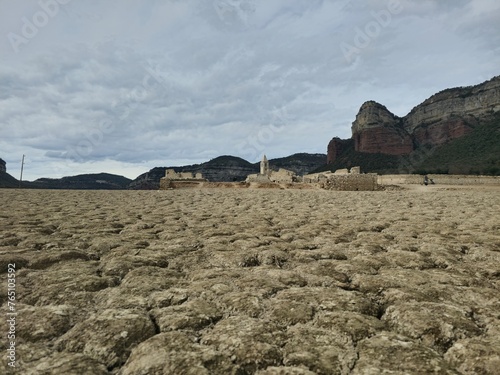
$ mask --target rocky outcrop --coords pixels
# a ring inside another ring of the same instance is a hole
[[[463,117],[454,116],[429,125],[423,124],[415,128],[413,135],[415,142],[419,145],[440,145],[454,139],[459,138],[471,132],[478,121],[475,117],[467,115]]]
[[[500,111],[500,75],[486,82],[475,86],[454,88],[445,90],[432,96],[419,105],[413,108],[410,113],[401,118],[390,112],[385,106],[373,101],[365,102],[361,107],[352,126],[352,137],[355,151],[367,153],[378,153],[390,155],[406,155],[423,145],[437,146],[461,137],[471,132],[474,128]],[[342,140],[335,138],[329,143],[327,161],[331,163],[336,160]]]
[[[412,109],[410,113],[404,118],[404,128],[410,133],[415,133],[419,127],[425,127],[431,124],[447,123],[452,118],[460,118],[467,120],[474,118],[480,119],[494,112],[500,111],[500,75],[488,81],[475,86],[455,88],[444,90],[432,96],[421,104]]]
[[[0,159],[0,173],[6,173],[6,162],[2,159]]]
[[[351,147],[352,141],[353,140],[343,140],[338,137],[334,137],[330,142],[328,145],[327,154],[327,164],[331,164],[332,163],[345,151],[350,147]]]
[[[352,131],[354,142],[355,150],[360,152],[377,153],[383,153],[393,155],[401,155],[410,153],[413,149],[413,143],[411,137],[405,130],[402,125],[402,119],[396,116],[392,113],[384,106],[373,101],[370,101],[363,104],[352,126]]]

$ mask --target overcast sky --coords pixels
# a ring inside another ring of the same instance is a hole
[[[416,105],[441,89],[477,84],[500,74],[500,0],[117,0],[0,0],[0,157],[7,161],[8,172],[19,178],[21,155],[26,154],[25,179],[105,172],[120,174],[132,178],[156,166],[184,165],[203,162],[220,155],[235,155],[255,163],[265,152],[269,158],[286,156],[297,152],[324,153],[331,137],[350,138],[353,121],[362,103],[368,100],[377,100],[398,116],[404,116]]]

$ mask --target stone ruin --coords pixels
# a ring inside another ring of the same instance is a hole
[[[362,174],[359,165],[350,169],[341,169],[331,173],[330,171],[302,176],[297,176],[294,172],[281,168],[277,171],[273,171],[265,154],[260,164],[260,173],[249,175],[246,180],[246,183],[279,184],[291,184],[296,183],[317,184],[324,189],[333,190],[358,191],[371,191],[378,190],[377,175],[372,173],[366,174]]]
[[[204,176],[200,173],[196,173],[196,174],[189,172],[177,172],[176,173],[174,169],[167,169],[166,172],[165,177],[166,179],[175,180],[204,180]]]
[[[249,187],[249,183],[256,183],[260,186],[278,187],[282,184],[294,184],[299,183],[312,184],[316,184],[325,189],[332,190],[359,191],[369,191],[378,190],[377,175],[373,173],[362,174],[359,166],[348,169],[341,169],[334,172],[329,171],[301,176],[297,176],[295,172],[281,168],[277,170],[272,170],[265,154],[260,162],[260,173],[248,175],[244,183],[237,185],[231,184],[230,187]],[[167,169],[165,175],[160,181],[160,190],[183,188],[210,187],[217,187],[218,185],[214,185],[206,180],[201,173],[181,172],[177,172],[173,169]]]
[[[339,169],[334,172],[328,171],[317,173],[305,175],[303,177],[303,182],[308,183],[316,183],[323,182],[327,180],[333,176],[346,175],[357,175],[361,174],[360,167],[353,167],[350,169]]]
[[[298,178],[294,172],[281,168],[277,171],[271,169],[266,155],[264,155],[260,163],[260,174],[252,174],[248,176],[245,182],[249,183],[253,182],[262,183],[291,183],[298,182]]]
[[[373,173],[362,174],[359,166],[349,169],[341,169],[331,173],[330,171],[306,175],[302,178],[304,183],[318,183],[323,188],[330,190],[353,191],[372,191],[378,189],[377,174]]]
[[[201,173],[183,172],[177,172],[173,169],[167,169],[164,177],[160,179],[160,189],[169,189],[185,187],[196,187],[207,181]]]

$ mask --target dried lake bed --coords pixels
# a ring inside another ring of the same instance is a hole
[[[14,341],[14,363],[4,349],[0,363],[0,373],[47,374],[355,374],[496,374],[500,366],[500,189],[448,188],[429,187],[410,190],[347,192],[314,190],[242,189],[204,189],[153,191],[86,191],[0,190],[0,301],[2,308],[2,340],[7,349]],[[15,313],[15,323],[9,324],[9,313]],[[9,331],[15,333],[15,339],[7,339]]]

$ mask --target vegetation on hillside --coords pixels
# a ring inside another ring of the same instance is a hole
[[[419,174],[463,174],[500,175],[500,113],[497,113],[492,119],[478,126],[470,133],[463,137],[451,141],[443,145],[434,147],[422,146],[411,154],[406,156],[398,156],[379,154],[362,153],[354,151],[354,142],[340,154],[335,162],[318,168],[313,172],[331,171],[360,165],[363,173],[394,174],[414,173]]]
[[[497,114],[492,120],[482,125],[475,128],[474,131],[465,136],[448,143],[432,151],[428,157],[421,163],[416,168],[420,174],[436,173],[463,174],[492,175],[500,175],[500,114]]]
[[[333,171],[346,168],[349,169],[355,166],[360,166],[363,173],[394,174],[400,173],[402,158],[398,156],[382,154],[380,153],[373,154],[358,152],[354,151],[354,142],[352,142],[337,158],[334,163],[328,164],[316,169],[313,173],[328,171]]]
[[[294,172],[299,175],[307,174],[321,166],[325,164],[327,158],[326,154],[317,154],[298,153],[285,157],[272,159],[269,161],[272,169],[276,169],[283,168]]]

